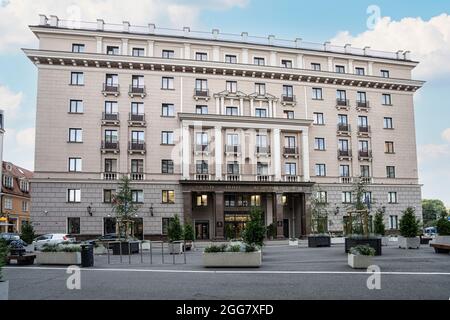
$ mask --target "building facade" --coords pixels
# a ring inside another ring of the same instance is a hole
[[[33,178],[33,173],[25,169],[8,162],[3,161],[2,168],[2,185],[1,208],[1,214],[0,216],[4,218],[5,227],[2,231],[9,232],[20,233],[23,224],[30,222],[31,200],[30,180]]]
[[[410,52],[385,53],[372,50],[305,43],[299,39],[289,42],[270,36],[266,39],[224,34],[215,29],[210,33],[193,32],[188,28],[178,31],[156,28],[153,24],[143,27],[105,24],[103,20],[92,23],[72,22],[42,15],[40,24],[30,28],[39,39],[39,49],[25,49],[25,53],[38,69],[35,171],[33,182],[32,219],[38,233],[66,232],[83,237],[95,236],[116,231],[111,200],[118,187],[118,180],[125,175],[132,180],[134,201],[140,204],[135,231],[136,236],[150,238],[165,235],[169,221],[176,214],[195,226],[197,239],[221,239],[239,236],[253,206],[261,206],[267,226],[273,224],[278,238],[306,236],[311,230],[311,196],[318,196],[329,204],[329,232],[342,232],[348,204],[352,202],[352,183],[362,178],[368,185],[367,197],[385,212],[385,223],[393,230],[397,229],[402,210],[409,206],[415,207],[417,215],[421,217],[421,188],[418,182],[413,95],[424,83],[411,78],[411,72],[418,63],[410,60]]]

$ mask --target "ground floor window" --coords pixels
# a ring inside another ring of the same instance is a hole
[[[67,233],[72,235],[74,234],[76,235],[81,233],[80,230],[80,218],[76,217],[70,217],[68,218],[67,227]]]
[[[207,240],[210,238],[209,231],[209,221],[196,221],[195,224],[195,236],[196,240]]]
[[[104,218],[104,235],[109,234],[116,234],[116,218],[107,217],[109,218]]]
[[[238,239],[242,237],[242,233],[245,228],[246,224],[250,219],[250,214],[248,213],[225,213],[225,235],[227,240],[234,239]]]
[[[391,215],[389,219],[389,228],[392,230],[397,230],[398,228],[398,216],[394,215]]]
[[[168,234],[168,230],[170,222],[172,218],[162,218],[162,235],[166,235]]]

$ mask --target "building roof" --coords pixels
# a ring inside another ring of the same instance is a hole
[[[33,176],[33,172],[13,164],[9,162],[3,161],[2,165],[3,167],[3,176],[12,176],[14,180],[12,189],[4,187],[4,181],[2,181],[2,193],[11,195],[15,195],[25,197],[30,197],[30,193],[25,191],[21,190],[20,181],[23,180],[29,181]]]

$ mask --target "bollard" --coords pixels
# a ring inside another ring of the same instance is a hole
[[[108,266],[110,263],[110,250],[109,252],[110,247],[110,243],[108,241],[107,243],[107,247],[108,261]]]
[[[140,242],[140,246],[141,260],[141,265],[143,262],[143,244],[144,243]]]
[[[150,264],[153,264],[152,257],[152,241],[150,241]]]
[[[123,242],[119,241],[119,246],[120,258],[120,262],[122,265],[122,243]]]
[[[128,250],[129,260],[129,264],[131,264],[131,243],[132,242],[128,241]]]
[[[172,243],[172,250],[173,262],[174,266],[175,264],[175,258],[174,247],[173,246],[175,243]],[[176,243],[176,245],[180,244],[178,243]],[[170,245],[169,243],[169,247],[170,249]]]
[[[162,264],[164,264],[164,242],[160,243],[162,244]]]
[[[184,264],[186,264],[187,263],[186,258],[186,248],[185,250],[186,246],[186,242],[184,239],[184,248],[183,252],[184,260]]]

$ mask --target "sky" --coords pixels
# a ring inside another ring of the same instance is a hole
[[[414,72],[414,78],[428,82],[415,96],[415,106],[420,182],[423,186],[423,198],[442,199],[450,208],[450,187],[446,184],[450,177],[450,0],[423,1],[419,0],[370,0],[316,0],[312,1],[262,0],[89,0],[0,0],[0,109],[5,110],[6,128],[4,151],[4,160],[13,162],[28,169],[34,170],[34,133],[37,71],[35,67],[24,55],[20,48],[37,48],[37,41],[29,30],[28,25],[39,23],[38,14],[56,15],[63,19],[79,18],[84,21],[94,21],[99,17],[110,23],[120,23],[125,20],[137,25],[147,25],[150,21],[161,27],[179,28],[190,26],[192,30],[207,31],[217,28],[226,33],[240,33],[246,30],[250,35],[263,36],[273,35],[283,39],[301,38],[305,41],[322,43],[328,41],[338,45],[351,44],[356,47],[369,46],[373,49],[391,51],[410,50],[414,59],[421,62]]]

